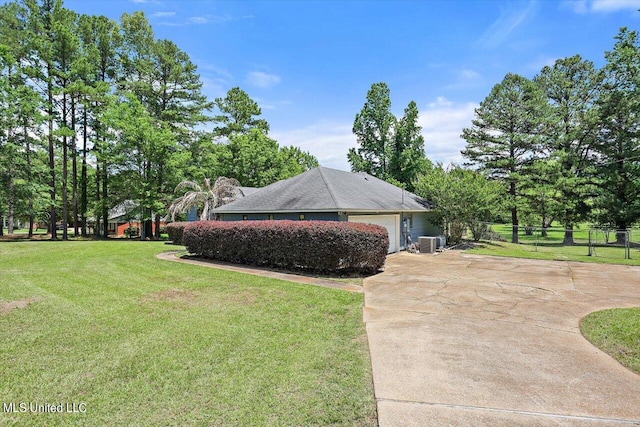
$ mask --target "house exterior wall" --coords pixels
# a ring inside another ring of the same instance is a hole
[[[125,221],[127,222],[113,220],[109,221],[107,229],[109,235],[117,237],[121,237],[126,236],[126,231],[130,226],[138,229],[139,233],[141,229],[141,225],[139,221]],[[155,233],[155,221],[152,221],[152,232]],[[161,227],[163,227],[167,224],[165,222],[161,222]]]
[[[197,209],[194,207],[187,211],[187,216],[186,220],[191,222],[194,221],[198,220]]]
[[[403,236],[401,245],[404,246],[404,234],[405,236],[404,226],[405,220],[407,225],[406,232],[414,243],[418,241],[418,237],[423,236],[434,236],[441,235],[442,231],[433,222],[433,213],[429,212],[419,213],[415,212],[413,213],[403,213],[401,220],[401,227],[403,230]]]
[[[406,220],[407,227],[406,233],[410,235],[412,242],[417,242],[419,236],[436,236],[442,234],[440,229],[430,221],[434,213],[426,212],[402,213],[398,212],[385,214],[375,213],[371,213],[371,215],[399,215],[399,221],[396,228],[396,234],[398,241],[398,247],[400,250],[405,249],[405,235],[404,221]],[[344,221],[348,221],[349,214],[341,212],[303,212],[299,213],[276,213],[272,214],[264,213],[255,213],[239,214],[223,213],[219,214],[219,219],[225,221],[260,220],[269,220],[271,214],[273,220],[300,220],[299,215],[303,214],[305,220]],[[364,213],[354,213],[351,215],[361,216],[368,215]]]
[[[302,212],[298,213],[273,213],[273,220],[300,220],[300,214],[304,215],[304,220],[314,220],[335,221],[339,221],[340,219],[337,212],[313,212],[309,213]],[[269,220],[270,218],[268,213],[259,213],[237,214],[224,213],[220,215],[220,219],[224,221],[258,220]]]

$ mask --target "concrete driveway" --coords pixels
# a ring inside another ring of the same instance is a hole
[[[516,426],[571,426],[640,425],[640,378],[586,341],[579,332],[579,320],[588,313],[605,308],[640,306],[640,268],[568,262],[540,261],[470,255],[456,250],[436,255],[397,254],[388,258],[386,272],[365,280],[365,301],[364,314],[370,347],[380,426]]]

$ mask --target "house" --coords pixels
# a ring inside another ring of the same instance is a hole
[[[434,236],[440,234],[440,230],[434,225],[433,216],[428,202],[418,196],[368,174],[347,172],[324,167],[318,167],[291,178],[276,182],[214,210],[218,219],[227,221],[242,220],[323,220],[360,222],[380,225],[386,228],[389,234],[389,254],[404,249],[409,237],[415,242],[419,236]]]
[[[108,211],[108,222],[107,226],[108,234],[117,237],[127,236],[127,230],[131,227],[134,236],[139,236],[141,224],[140,225],[138,203],[132,200],[125,200]],[[155,221],[151,221],[151,232],[155,234]],[[165,221],[161,221],[161,226],[167,225]]]

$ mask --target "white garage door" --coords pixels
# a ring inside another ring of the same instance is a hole
[[[388,253],[393,253],[399,251],[399,237],[398,233],[399,223],[399,215],[348,215],[348,222],[356,222],[372,224],[383,226],[387,229],[389,237],[389,244]]]

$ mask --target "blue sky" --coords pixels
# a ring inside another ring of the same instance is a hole
[[[463,128],[470,125],[474,108],[509,71],[531,78],[545,65],[551,65],[557,59],[578,54],[600,66],[604,65],[604,52],[611,49],[620,26],[640,30],[640,1],[631,0],[537,1],[427,1],[301,1],[115,0],[65,0],[65,6],[79,12],[106,16],[118,20],[122,13],[143,10],[151,23],[157,39],[171,39],[189,55],[198,68],[208,98],[222,96],[232,87],[239,86],[258,102],[271,128],[270,135],[284,145],[295,145],[315,155],[323,166],[349,170],[346,152],[357,143],[351,131],[355,115],[363,106],[367,91],[372,83],[383,81],[390,86],[393,113],[400,116],[411,99],[418,104],[427,157],[440,162],[461,162],[460,150],[465,144],[459,137]]]

